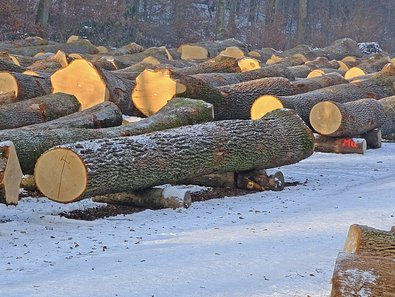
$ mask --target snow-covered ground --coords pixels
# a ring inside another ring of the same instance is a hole
[[[283,192],[268,192],[195,203],[188,209],[148,211],[89,222],[65,219],[56,214],[62,211],[93,206],[92,202],[87,200],[69,205],[56,204],[45,199],[23,199],[17,207],[0,206],[0,297],[23,296],[96,296],[136,296],[140,297],[209,296],[243,297],[256,296],[328,296],[330,291],[330,281],[338,252],[342,249],[349,226],[355,222],[386,230],[395,224],[395,144],[385,144],[381,150],[370,150],[364,155],[341,155],[317,153],[308,159],[294,165],[281,168],[288,181],[308,182],[304,185],[286,188]]]

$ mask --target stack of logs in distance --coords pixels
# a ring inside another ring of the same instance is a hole
[[[152,207],[176,207],[190,205],[190,197],[186,194],[178,200],[160,185],[189,183],[210,186],[222,186],[256,190],[281,190],[285,186],[281,171],[269,176],[266,169],[292,164],[308,157],[315,151],[342,153],[364,153],[367,148],[380,148],[382,136],[392,138],[395,131],[395,69],[394,58],[383,52],[364,56],[356,42],[346,38],[322,48],[313,48],[304,44],[281,52],[271,48],[253,49],[239,41],[232,39],[184,44],[175,49],[163,47],[146,48],[133,42],[117,49],[94,45],[87,40],[72,35],[66,43],[56,43],[35,36],[22,40],[0,42],[0,109],[1,203],[17,205],[20,186],[37,189],[45,196],[55,201],[68,203],[89,197],[102,201],[119,201]],[[34,175],[34,183],[28,183],[22,175]]]

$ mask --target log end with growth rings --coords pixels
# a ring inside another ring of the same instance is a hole
[[[10,73],[6,72],[1,72],[0,75],[0,95],[13,92],[15,95],[13,96],[17,97],[18,95],[18,86],[17,81],[14,76]]]
[[[255,100],[251,107],[250,114],[252,120],[256,120],[261,118],[271,111],[283,108],[283,104],[279,99],[274,96],[270,95],[265,95],[261,96]]]
[[[337,131],[341,125],[342,121],[342,115],[340,110],[336,103],[329,101],[325,101],[316,104],[312,109],[310,113],[310,123],[314,130],[323,135],[329,135]]]
[[[366,75],[366,73],[361,69],[357,67],[353,67],[347,71],[345,75],[345,79],[350,80],[354,78],[359,77]]]
[[[244,57],[238,61],[238,64],[240,68],[241,72],[246,72],[261,68],[259,61],[256,59],[248,57]]]
[[[50,199],[62,203],[69,203],[78,200],[86,190],[88,179],[88,173],[85,165],[78,155],[69,149],[65,148],[54,148],[41,155],[36,164],[34,177],[36,182],[37,187],[41,193]]]

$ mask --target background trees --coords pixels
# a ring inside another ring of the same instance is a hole
[[[291,47],[299,43],[313,44],[317,46],[327,44],[336,39],[347,36],[359,41],[378,41],[387,51],[395,51],[395,1],[391,0],[322,0],[318,1],[308,0],[187,0],[180,1],[172,0],[39,0],[2,0],[0,4],[0,39],[22,38],[31,35],[40,35],[51,39],[64,41],[71,33],[87,37],[96,44],[117,45],[132,41],[138,42],[147,46],[164,45],[176,46],[182,43],[219,38],[234,37],[250,44],[255,47],[273,47],[277,49]]]

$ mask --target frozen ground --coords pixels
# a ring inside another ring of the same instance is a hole
[[[337,253],[342,249],[348,228],[353,222],[387,230],[395,223],[395,170],[395,144],[385,144],[381,150],[369,150],[366,155],[341,155],[317,153],[298,164],[281,168],[289,181],[307,181],[306,185],[288,188],[281,192],[268,192],[208,201],[193,204],[190,209],[150,211],[89,222],[65,219],[56,215],[61,211],[92,206],[88,200],[69,205],[56,204],[44,199],[25,199],[16,207],[0,206],[0,297],[23,296],[87,296],[136,296],[140,297],[201,296],[247,297],[254,296],[328,296],[330,291],[330,281]]]

